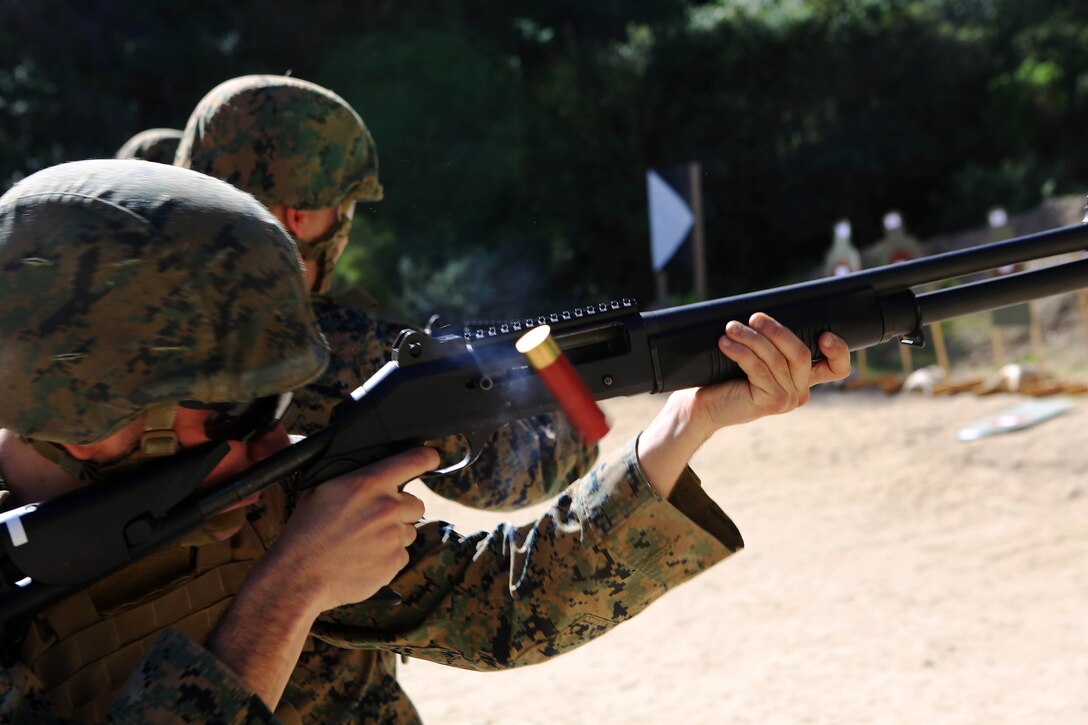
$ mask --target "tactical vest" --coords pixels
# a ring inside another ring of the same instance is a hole
[[[39,613],[30,623],[22,648],[22,660],[41,681],[60,716],[88,722],[101,722],[123,685],[163,629],[171,627],[202,644],[228,606],[255,563],[281,529],[284,498],[282,488],[272,486],[262,498],[267,511],[245,523],[240,531],[228,540],[201,546],[169,546]]]
[[[170,626],[203,644],[254,564],[281,531],[286,498],[281,487],[271,487],[261,496],[266,511],[229,540],[199,547],[168,547],[38,614],[30,624],[23,643],[21,659],[38,678],[59,715],[85,722],[102,722],[122,686],[162,630]],[[285,725],[295,725],[304,722],[353,722],[376,719],[418,723],[418,714],[397,683],[395,658],[391,653],[335,647],[309,638],[274,715]],[[0,500],[8,493],[0,476]]]

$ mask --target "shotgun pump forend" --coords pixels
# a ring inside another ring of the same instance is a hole
[[[143,468],[124,480],[90,487],[0,515],[0,622],[24,616],[124,566],[277,481],[304,489],[408,448],[458,433],[466,439],[470,450],[462,464],[470,464],[495,429],[512,421],[557,410],[555,399],[514,346],[522,331],[547,322],[555,339],[597,399],[703,386],[742,376],[738,367],[719,352],[715,343],[729,319],[746,321],[755,311],[766,312],[794,331],[818,358],[817,340],[824,331],[834,331],[856,350],[898,337],[907,344],[922,344],[926,324],[1088,287],[1088,258],[1016,274],[995,277],[916,294],[914,287],[945,284],[1003,266],[1088,250],[1088,225],[1079,225],[876,269],[689,305],[643,312],[629,299],[471,329],[433,326],[429,333],[405,329],[397,339],[391,361],[336,407],[328,427],[250,468],[240,476],[209,491],[195,487],[222,456],[223,450],[195,450],[182,460]],[[169,501],[146,493],[157,489],[173,491]]]

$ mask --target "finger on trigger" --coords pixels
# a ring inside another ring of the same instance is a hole
[[[402,513],[401,520],[406,523],[414,523],[420,520],[425,514],[425,505],[421,499],[411,494],[401,492],[401,507]]]
[[[368,478],[377,479],[390,484],[396,488],[436,468],[440,461],[439,454],[433,448],[421,447],[416,447],[398,453],[369,465],[363,469]]]

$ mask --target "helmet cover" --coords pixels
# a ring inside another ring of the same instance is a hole
[[[116,432],[154,404],[180,401],[241,402],[298,388],[317,377],[328,362],[328,351],[313,318],[296,246],[272,215],[255,199],[218,180],[180,168],[140,160],[93,160],[68,163],[42,170],[22,180],[0,198],[0,420],[0,426],[35,439],[66,443],[92,443]]]
[[[208,93],[198,104],[189,118],[175,158],[175,164],[222,179],[268,203],[301,210],[317,210],[335,207],[346,200],[379,201],[383,192],[378,180],[378,162],[375,144],[362,119],[342,97],[316,84],[289,76],[251,75],[225,81]]]
[[[167,164],[173,164],[177,148],[183,132],[179,129],[163,128],[151,128],[132,136],[115,154],[114,159],[140,159]]]

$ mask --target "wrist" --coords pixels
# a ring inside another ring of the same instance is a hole
[[[700,391],[693,389],[675,392],[671,395],[663,408],[639,436],[636,449],[639,462],[651,486],[664,498],[668,497],[691,457],[714,431],[699,423],[693,415],[696,398]]]
[[[715,428],[709,425],[696,414],[700,407],[698,400],[703,393],[703,388],[692,388],[675,392],[671,394],[660,412],[647,427],[647,431],[664,444],[686,453],[688,457],[692,454],[714,434]]]
[[[286,626],[304,626],[308,628],[322,611],[328,608],[324,603],[327,597],[323,595],[320,580],[307,576],[305,567],[283,557],[277,547],[273,547],[259,561],[248,576],[240,594],[244,593],[249,607],[269,610],[269,614]]]
[[[267,555],[255,567],[207,640],[206,647],[237,675],[269,708],[274,710],[301,653],[310,630],[321,610],[317,599],[284,578],[275,566],[266,565]]]

